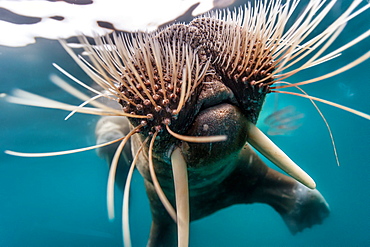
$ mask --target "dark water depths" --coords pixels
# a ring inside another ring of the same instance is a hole
[[[93,145],[96,117],[78,114],[67,121],[63,120],[67,112],[14,105],[0,101],[0,246],[121,246],[121,191],[116,191],[116,201],[117,219],[113,222],[108,221],[106,209],[106,184],[108,173],[106,164],[96,156],[95,151],[49,158],[23,158],[10,156],[3,153],[6,149],[24,152],[45,152],[71,149]],[[308,100],[288,95],[279,95],[279,106],[293,105],[306,116],[302,126],[290,136],[273,136],[273,140],[295,161],[312,176],[331,207],[331,216],[320,226],[316,226],[295,236],[291,235],[278,214],[266,205],[240,205],[229,208],[191,224],[190,246],[370,246],[370,195],[369,188],[370,134],[369,121],[330,106],[318,103],[331,126],[337,145],[341,166],[336,165],[328,132],[322,120]],[[87,80],[57,42],[39,40],[38,44],[22,48],[12,48],[0,47],[0,92],[8,93],[16,87],[69,103],[80,104],[77,100],[52,84],[47,77],[52,73],[59,73],[50,63],[55,62],[80,78]],[[370,60],[353,69],[333,78],[304,87],[309,94],[330,100],[370,114]],[[136,173],[133,180],[130,213],[133,246],[145,246],[151,221],[148,203],[143,186],[142,178]],[[353,60],[369,50],[370,45],[367,39],[338,58],[293,78],[289,81],[303,80],[338,68]],[[334,45],[338,46],[349,41],[369,28],[368,12],[350,23]]]

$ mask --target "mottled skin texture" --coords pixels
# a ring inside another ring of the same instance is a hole
[[[246,126],[246,117],[238,107],[231,90],[220,82],[216,81],[210,83],[205,83],[194,107],[198,112],[194,121],[188,129],[186,134],[203,136],[224,134],[229,137],[225,142],[198,144],[184,142],[174,139],[165,151],[158,146],[154,146],[153,159],[155,170],[160,184],[171,203],[175,208],[174,189],[170,157],[171,152],[175,146],[180,146],[188,167],[190,198],[190,215],[191,221],[205,217],[221,209],[235,204],[266,203],[275,209],[283,218],[290,230],[294,234],[315,224],[320,224],[329,214],[329,208],[321,194],[316,190],[310,190],[293,179],[267,167],[264,163],[246,142],[247,137]],[[148,146],[145,146],[145,150],[140,157],[137,167],[145,180],[145,185],[150,204],[153,219],[148,246],[175,246],[177,241],[176,225],[164,208],[156,193],[150,177],[148,165]],[[125,119],[108,117],[101,119],[105,122],[99,126],[98,142],[108,141],[128,133],[128,123]],[[125,154],[120,161],[121,170],[117,177],[119,184],[125,181],[127,173],[125,167],[129,167],[130,151],[125,148]],[[144,137],[137,133],[132,139],[132,152],[136,153]],[[114,147],[99,150],[101,155],[110,162]],[[116,123],[115,127],[104,132],[104,127],[112,122]],[[156,143],[161,142],[160,138]]]

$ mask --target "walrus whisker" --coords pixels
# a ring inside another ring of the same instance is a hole
[[[59,40],[59,41],[62,46],[73,59],[88,76],[104,89],[111,92],[113,91],[117,97],[121,95],[121,93],[113,87],[108,87],[105,80],[100,76],[95,73],[84,61],[86,61],[87,60],[82,61],[67,44],[64,40]],[[87,45],[83,48],[87,51],[89,47]],[[88,44],[88,42],[84,43],[82,42],[84,41],[79,41],[84,44]],[[98,72],[102,73],[102,70]],[[92,55],[88,56],[91,57]],[[100,68],[95,68],[98,69]]]
[[[131,182],[134,170],[138,159],[140,154],[141,153],[143,148],[146,144],[149,138],[146,138],[141,144],[141,146],[138,151],[137,151],[133,160],[130,166],[130,168],[126,179],[123,196],[122,209],[122,220],[123,242],[125,247],[131,247],[131,242],[129,222],[129,197]]]
[[[293,93],[295,92],[281,91],[273,90],[270,92],[277,93],[288,94],[297,96],[305,98],[310,99],[333,106],[346,111],[354,114],[364,118],[370,120],[370,115],[353,109],[336,103],[326,100],[318,98],[313,96],[303,94]],[[293,85],[295,84],[290,84]]]
[[[176,138],[183,141],[197,143],[205,143],[218,142],[227,140],[227,136],[226,135],[210,136],[187,136],[179,134],[174,132],[169,128],[168,124],[165,124],[166,128],[169,133]]]
[[[364,33],[348,43],[324,56],[314,61],[309,63],[309,62],[306,63],[307,65],[300,66],[300,67],[294,70],[281,74],[276,75],[278,79],[278,80],[282,80],[302,70],[309,68],[327,61],[336,57],[343,51],[360,42],[370,36],[370,30],[368,30],[368,31]],[[359,60],[359,62],[354,64],[353,66],[350,66],[341,72],[339,73],[341,73],[353,67],[367,59],[369,56],[363,60]],[[337,74],[333,74],[332,76],[336,75]],[[357,61],[356,59],[354,62]],[[306,84],[308,83],[303,83]],[[299,84],[302,85],[304,84]]]
[[[190,218],[189,191],[188,183],[187,166],[186,162],[183,156],[179,147],[178,147],[171,153],[171,160],[173,175],[175,192],[176,206],[177,220],[178,242],[178,247],[187,247],[189,242],[189,222]]]
[[[87,65],[89,69],[90,69],[98,75],[100,75],[100,71],[97,69],[83,57],[84,52],[87,52],[86,51],[82,52],[83,53],[77,55],[80,60],[86,64],[84,65]],[[90,45],[92,44],[87,44],[84,46]]]
[[[115,140],[104,143],[91,146],[83,148],[81,148],[70,150],[53,152],[41,153],[30,153],[18,152],[9,150],[3,151],[6,153],[10,155],[24,157],[46,157],[63,155],[77,153],[90,150],[97,149],[101,147],[107,146],[112,144],[123,140],[125,138],[123,137],[121,138],[115,139]]]
[[[94,40],[96,45],[95,46],[91,46],[95,52],[93,54],[97,54],[97,60],[102,62],[101,65],[104,69],[106,71],[115,79],[118,80],[120,77],[119,73],[117,69],[118,69],[114,54],[116,54],[112,51],[117,50],[116,48],[111,41],[111,39],[97,38],[95,36]],[[112,48],[108,50],[106,49],[98,49],[98,46],[103,47],[107,45],[107,42],[111,44],[110,46]],[[105,51],[110,51],[108,52]]]
[[[76,108],[80,108],[85,106],[86,105],[91,103],[95,100],[103,96],[104,95],[97,95],[85,101],[76,107]],[[74,110],[68,114],[65,118],[64,120],[67,120],[74,115],[77,111],[78,110]]]
[[[298,2],[288,3],[282,8],[275,11],[269,7],[265,6],[257,12],[260,16],[269,15],[265,21],[265,25],[270,24],[270,27],[262,26],[260,22],[250,23],[251,19],[258,19],[253,17],[253,12],[246,11],[244,18],[240,26],[240,30],[228,23],[223,25],[226,26],[222,32],[226,36],[223,48],[219,50],[220,54],[214,61],[224,60],[220,63],[227,68],[231,67],[228,73],[233,73],[238,67],[238,76],[241,76],[244,70],[251,71],[242,79],[247,82],[252,76],[264,70],[267,66],[274,67],[273,71],[268,72],[265,76],[255,82],[257,84],[269,80],[268,84],[272,84],[285,79],[303,70],[327,61],[336,57],[343,51],[363,40],[370,35],[370,31],[367,31],[348,43],[324,56],[319,58],[336,39],[343,29],[348,21],[357,16],[369,8],[370,4],[368,4],[355,11],[354,11],[361,1],[355,1],[327,28],[319,34],[302,44],[301,43],[311,34],[327,15],[334,5],[336,1],[331,1],[322,10],[323,2],[310,2],[296,22],[285,33],[282,27],[286,26],[286,21],[292,14]],[[365,55],[334,73],[332,73],[303,82],[301,85],[321,80],[335,75],[351,68],[367,59],[369,55]],[[303,64],[297,68],[290,71],[285,71],[289,68],[305,58],[309,58]],[[220,18],[224,21],[230,21],[237,25],[240,19],[234,16],[226,18]],[[235,49],[242,39],[247,39],[246,44],[241,45],[240,50]],[[268,22],[271,18],[278,23],[282,23],[280,29],[275,22]],[[241,54],[245,54],[241,62],[237,59]],[[252,28],[259,28],[266,31],[258,32]],[[256,32],[255,36],[249,37],[249,32]],[[270,57],[274,60],[261,60],[266,57]],[[248,60],[254,60],[254,64],[249,64]],[[243,32],[245,37],[238,35]],[[232,64],[231,59],[236,59]],[[289,87],[287,84],[281,87]],[[234,37],[229,41],[229,37]],[[256,49],[256,53],[251,51]],[[217,12],[214,16],[218,17]],[[308,56],[315,52],[311,57]],[[270,9],[270,13],[266,12]]]
[[[88,68],[98,76],[103,76],[101,71],[98,71],[100,70],[96,68],[83,57],[84,53],[82,53],[77,55],[80,60],[85,63]],[[116,89],[114,89],[115,85],[114,81],[113,83],[106,82],[105,84],[107,84],[109,88],[112,86],[113,86],[112,89],[115,93],[116,94],[118,93]],[[87,46],[89,45],[95,47],[95,45],[88,44],[84,45]],[[100,56],[98,56],[100,62],[100,59],[104,59]],[[112,62],[116,65],[114,66],[118,66],[119,65],[115,63],[117,62]],[[108,50],[111,52],[112,52],[112,50]],[[90,52],[86,53],[89,54]],[[113,79],[117,80],[116,78]],[[115,73],[118,74],[118,72]],[[103,80],[102,80],[103,82],[105,81]],[[115,54],[114,52],[113,54]],[[85,50],[86,52],[86,49]]]
[[[120,68],[119,70],[124,78],[127,79],[127,80],[130,85],[130,87],[124,80],[120,79],[119,81],[121,84],[131,92],[140,97],[143,101],[144,99],[143,95],[139,92],[133,83],[131,78],[127,74],[127,73],[121,71],[123,69],[121,68],[125,68],[118,57],[118,55],[119,57],[118,50],[117,51],[112,54],[114,55],[116,60],[117,66],[121,67]],[[99,73],[97,69],[89,63],[83,57],[79,56],[81,60],[83,60],[90,68]],[[128,99],[127,101],[131,104],[135,106],[137,105],[137,104],[120,92],[120,93],[123,97],[124,100]],[[117,42],[117,46],[114,46],[118,49],[120,48],[120,43],[119,40],[115,34],[115,41]],[[126,66],[128,66],[128,63],[126,63]],[[123,45],[123,44],[121,45],[122,47]],[[120,56],[121,58],[122,56],[122,55]]]
[[[129,86],[123,82],[122,78],[123,74],[127,74],[124,69],[121,68],[125,68],[121,61],[122,60],[122,56],[118,53],[118,45],[121,43],[117,43],[117,45],[114,45],[113,40],[108,36],[104,38],[105,37],[98,38],[100,37],[95,37],[94,40],[96,44],[106,45],[108,42],[111,48],[113,49],[107,50],[102,50],[98,52],[96,52],[99,56],[100,59],[97,61],[101,64],[105,65],[104,68],[107,72],[108,70],[109,75],[113,77],[116,82],[122,83],[125,87]],[[132,89],[129,87],[130,91],[134,90],[137,95],[142,99],[144,99],[144,98],[138,90],[134,86]],[[136,102],[135,104],[131,99],[129,102],[134,105],[136,106]],[[114,35],[114,39],[116,40],[118,36]],[[124,62],[125,64],[128,62]],[[133,85],[131,82],[131,86]],[[90,66],[93,67],[94,69],[94,66]]]
[[[187,83],[186,72],[187,72],[186,68],[184,68],[182,74],[182,79],[181,90],[179,99],[180,99],[176,110],[174,110],[174,114],[178,114],[182,108],[185,102],[186,90],[185,92],[186,88],[188,81]]]
[[[303,85],[308,84],[326,79],[334,76],[350,69],[354,67],[363,62],[369,58],[370,58],[370,51],[366,52],[368,53],[363,54],[363,55],[352,62],[336,70],[321,76],[315,78],[300,82],[296,83],[293,83],[289,85],[279,86],[275,87],[271,87],[271,89],[279,89],[286,88],[294,86],[299,86]],[[283,79],[287,78],[285,77],[281,78]]]
[[[355,45],[360,42],[366,38],[370,36],[370,30],[368,30],[368,31],[359,36],[355,39],[351,41],[339,48],[332,52],[331,52],[328,54],[315,61],[315,65],[318,64],[322,63],[323,61],[327,61],[328,57],[329,59],[329,60],[341,54],[341,52]]]
[[[94,97],[90,97],[86,95],[77,89],[66,82],[58,76],[54,74],[50,74],[49,78],[53,83],[72,95],[79,99],[83,100],[84,102],[78,106],[75,107],[80,108],[88,104],[89,104],[98,108],[117,112],[119,115],[122,111],[117,110],[106,105],[98,102],[96,101],[95,100],[101,97],[105,97],[110,99],[114,101],[116,101],[117,100],[113,98],[107,95],[108,94],[99,93],[95,96]],[[74,110],[64,119],[67,120],[77,111]]]
[[[316,58],[320,56],[335,40],[339,35],[345,27],[345,23],[343,25],[338,27],[336,31],[333,33],[329,33],[319,38],[317,35],[315,38],[317,41],[314,45],[310,44],[311,49],[303,50],[304,49],[299,49],[299,51],[305,51],[302,55],[295,59],[284,67],[280,67],[272,74],[277,74],[278,78],[288,76],[295,74],[295,73],[310,67],[314,64]],[[310,54],[310,53],[315,52],[315,54],[311,57],[301,66],[297,69],[288,72],[284,74],[278,74],[278,73],[287,69],[300,61]],[[296,55],[300,53],[298,52],[288,59],[286,60],[291,61]],[[316,52],[316,48],[320,47],[322,45],[321,49],[317,51]],[[328,39],[327,41],[325,40]]]
[[[67,104],[46,98],[26,91],[19,89],[13,89],[13,95],[15,96],[10,95],[6,95],[5,100],[12,103],[23,105],[33,106],[47,108],[64,110],[68,111],[72,111],[76,109],[76,106]],[[82,113],[94,115],[116,115],[125,116],[124,113],[112,112],[108,110],[104,110],[96,108],[86,107],[82,107],[77,110],[77,112]],[[142,118],[147,118],[146,116],[142,116]]]
[[[191,72],[194,71],[193,68],[195,63],[197,68],[195,70],[196,74],[199,70],[199,63],[198,56],[193,56],[194,54],[189,51],[189,46],[185,46],[184,44],[182,49],[185,50],[186,56],[185,67],[187,71],[186,75],[187,77],[187,85],[185,99],[188,99],[190,96],[192,92],[192,88],[197,86],[197,83],[198,75],[195,76],[196,80],[192,83],[192,76]]]
[[[306,7],[291,27],[284,33],[282,31],[283,26],[282,24],[279,31],[274,31],[275,34],[271,40],[272,41],[278,41],[282,40],[284,42],[279,46],[275,46],[273,51],[278,57],[284,50],[284,46],[291,44],[291,40],[296,40],[292,34],[297,34],[297,28],[301,32],[303,31],[307,33],[315,27],[320,21],[321,15],[325,16],[326,14],[331,8],[333,4],[333,1],[326,6],[323,10],[319,12],[319,9],[323,6],[324,2],[314,1],[310,1]],[[286,14],[283,19],[287,20],[291,17],[299,2],[298,0],[293,3],[289,13]],[[311,20],[316,13],[317,15],[313,21]],[[288,11],[287,9],[284,11]],[[300,47],[304,48],[303,46]]]
[[[135,81],[134,79],[134,81],[138,83],[142,89],[145,95],[149,100],[154,107],[157,107],[157,103],[156,103],[144,82],[144,78],[141,77],[134,64],[132,60],[133,56],[139,56],[139,54],[136,54],[133,50],[129,49],[127,42],[125,45],[122,41],[116,44],[118,51],[122,52],[121,54],[121,58],[123,62],[125,67],[122,68],[127,69],[134,74]],[[149,61],[147,57],[149,50],[148,52],[145,48],[140,50],[141,51],[143,55],[139,57],[143,60],[143,62],[145,67],[149,66],[150,63],[151,65],[151,61]],[[145,47],[143,42],[140,38],[140,34],[137,39],[134,40],[138,42],[138,46],[143,47]],[[122,70],[123,74],[124,75],[126,79],[130,77],[125,70]],[[115,41],[120,40],[118,37],[115,37]],[[144,100],[144,97],[139,97],[143,100]],[[142,94],[137,91],[137,93],[141,95]],[[131,82],[131,79],[128,79],[129,82]],[[109,39],[109,37],[105,38]],[[135,89],[136,85],[134,85]]]
[[[342,31],[344,27],[342,26],[346,22],[340,22],[340,20],[350,13],[355,6],[352,4],[350,8],[349,8],[335,21],[327,28],[322,32],[303,44],[302,47],[311,47],[311,49],[303,49],[293,50],[292,53],[288,53],[289,57],[284,54],[283,56],[284,62],[278,66],[278,68],[271,74],[275,75],[285,70],[298,62],[313,52],[328,38],[334,33],[338,34]],[[302,34],[299,31],[298,39],[295,39],[295,44],[293,48],[307,37],[317,26],[327,14],[332,7],[336,1],[331,1],[317,16],[314,20],[308,19],[305,20],[307,27],[303,25],[297,29],[306,34]],[[320,55],[320,50],[312,58],[299,68],[295,71],[300,71],[302,67],[310,63],[314,58],[314,57]],[[331,44],[330,40],[325,43],[325,45],[320,49],[322,53],[326,49],[325,46]],[[310,28],[307,30],[306,30],[308,26]],[[322,6],[319,6],[318,10]],[[303,30],[302,27],[306,27]],[[336,37],[334,34],[334,39]],[[288,64],[286,63],[291,62]],[[312,13],[315,14],[315,12]]]
[[[116,100],[115,99],[107,94],[103,94],[103,93],[89,86],[85,83],[79,80],[68,72],[66,71],[57,64],[53,62],[53,66],[57,69],[62,73],[73,81],[92,92],[98,95],[105,95],[103,96],[112,100]],[[67,89],[73,87],[66,83],[61,83],[62,79],[57,80],[56,78],[60,78],[58,76],[52,75],[48,78],[50,78],[52,82],[60,87],[66,91],[79,98],[80,93],[73,93],[77,91],[80,92],[80,91],[76,89],[72,91]],[[66,86],[66,84],[69,85],[69,87]]]
[[[100,58],[102,57],[99,57],[100,52],[99,50],[95,50],[92,46],[85,46],[85,50],[89,51],[88,56],[94,66],[99,72],[100,76],[98,76],[100,80],[99,81],[101,86],[106,89],[109,88],[119,94],[119,90],[117,90],[114,84],[109,76],[110,75],[109,71],[111,71],[106,66],[105,61]],[[80,43],[84,43],[87,44],[89,43],[86,37],[84,36],[79,36],[77,37]],[[107,71],[109,75],[106,74]],[[105,67],[106,69],[103,68]]]
[[[153,70],[154,70],[153,66],[151,62],[152,58],[150,49],[154,49],[154,47],[144,46],[145,48],[145,52],[142,53],[144,57],[145,65],[148,79],[150,84],[150,88],[152,91],[153,95],[157,93],[156,91],[155,84],[153,77]],[[144,43],[143,38],[142,36],[138,36],[140,37],[140,42]],[[156,64],[156,67],[160,65]]]
[[[148,118],[148,116],[128,114],[129,113],[120,112],[115,109],[108,107],[105,109],[86,107],[82,107],[77,109],[77,106],[64,103],[53,100],[19,89],[13,89],[13,95],[15,96],[10,95],[6,95],[4,98],[7,102],[23,105],[33,106],[45,108],[56,109],[71,111],[75,110],[79,113],[94,115],[98,115],[103,116],[103,115],[112,116],[123,116],[139,118]]]
[[[105,56],[101,55],[97,55],[91,50],[88,52],[91,53],[90,58],[93,62],[94,66],[92,65],[85,59],[80,56],[79,55],[80,59],[101,76],[107,78],[101,81],[105,84],[115,92],[119,98],[123,99],[131,104],[135,106],[137,105],[134,101],[121,92],[118,88],[119,86],[113,85],[116,83],[111,82],[111,80],[105,73],[106,70],[109,75],[113,77],[115,81],[120,83],[131,91],[135,91],[133,92],[144,101],[144,96],[137,90],[135,85],[133,84],[131,79],[126,78],[129,77],[125,71],[125,68],[120,61],[116,54],[119,47],[117,43],[116,50],[110,51],[101,51],[98,53],[106,53],[110,54]],[[122,67],[115,69],[111,69],[106,66],[106,63],[110,63],[109,59],[103,58],[110,55],[112,52],[116,60],[117,65]],[[126,68],[128,68],[131,62],[127,57],[124,61]],[[121,77],[125,77],[131,85],[129,87]],[[101,38],[94,38],[95,43],[99,43]],[[90,43],[85,39],[87,49],[84,50],[88,50]],[[106,69],[102,70],[100,66],[98,68],[96,64],[102,65]],[[108,41],[111,38],[107,37]],[[135,68],[131,69],[136,71]]]
[[[336,145],[334,139],[333,132],[332,134],[331,128],[327,120],[322,112],[317,105],[314,100],[310,99],[310,100],[312,104],[316,109],[320,116],[324,122],[327,128],[332,144],[333,150],[337,165],[340,166],[340,164],[337,150]],[[296,88],[306,95],[308,95],[308,93],[298,86],[295,86]],[[290,84],[292,84],[288,82],[280,82],[278,83]]]
[[[67,46],[73,49],[85,49],[83,48],[87,45],[86,44],[76,43],[67,43]],[[103,46],[94,45],[94,48],[98,50],[107,50],[112,51],[115,47],[116,46],[112,46],[107,44]],[[87,55],[87,52],[84,51],[82,54],[83,55]]]
[[[154,169],[153,160],[153,148],[156,136],[157,136],[159,132],[157,131],[153,134],[149,147],[149,169],[152,181],[156,192],[160,200],[167,211],[174,221],[177,222],[177,219],[176,212],[164,193],[159,183]]]
[[[247,142],[250,144],[269,160],[288,174],[295,179],[303,184],[309,188],[314,189],[316,186],[316,184],[312,178],[297,165],[278,147],[261,131],[252,123],[248,121],[247,130]]]
[[[330,56],[325,56],[325,59],[320,58],[320,59],[317,60],[313,63],[309,65],[311,66],[309,66],[305,69],[310,68],[312,68],[313,67],[329,61],[338,57],[342,55],[343,54],[340,53],[336,54],[332,56],[328,57]]]
[[[310,46],[314,45],[310,52],[301,57],[303,58],[308,54],[313,51],[322,43],[333,34],[339,34],[343,29],[347,22],[366,9],[361,9],[350,15],[353,10],[360,4],[354,1],[346,10],[346,11],[339,16],[333,23],[322,32],[303,44],[303,46]],[[315,25],[311,25],[311,31],[307,32],[310,33],[316,29],[317,25],[321,23],[321,22],[332,8],[336,1],[331,1],[319,14],[314,21],[310,21],[311,23],[315,23]],[[322,48],[320,52],[315,53],[316,57],[323,52],[326,48],[327,44],[331,44],[333,42],[328,40]],[[302,37],[301,42],[307,37],[307,35]],[[321,5],[324,3],[322,1]],[[296,61],[293,62],[296,63]],[[323,17],[318,17],[321,16]]]
[[[150,38],[149,42],[152,48],[153,56],[155,63],[157,67],[160,83],[162,91],[166,91],[164,79],[163,77],[162,66],[161,51],[160,46],[157,40],[151,39]],[[163,96],[163,100],[167,101],[167,96],[165,93]],[[152,80],[154,76],[151,74],[150,75],[152,78]],[[150,72],[152,73],[153,71]]]
[[[119,98],[122,98],[131,104],[136,105],[132,100],[127,97],[119,90],[118,91],[116,86],[111,80],[104,72],[101,67],[96,65],[97,63],[101,62],[99,57],[96,56],[93,51],[90,47],[91,46],[86,39],[79,38],[80,42],[83,42],[84,46],[84,50],[88,52],[88,56],[96,66],[91,65],[86,59],[79,55],[76,55],[70,47],[62,40],[60,41],[63,46],[66,50],[76,62],[85,72],[88,75],[100,86],[107,91]],[[120,82],[122,83],[122,79]]]
[[[61,88],[65,91],[79,99],[85,101],[91,98],[92,97],[88,96],[77,89],[55,74],[50,74],[49,78],[54,84]],[[107,92],[103,93],[93,89],[95,94],[106,98],[110,100],[114,101],[118,100],[116,98],[109,96],[111,95]],[[105,109],[109,109],[113,110],[113,108],[107,106],[107,105],[100,103],[96,101],[92,101],[90,104],[97,107],[98,108]],[[90,87],[82,82],[80,83],[84,84],[86,87]],[[118,109],[117,112],[119,112]]]
[[[127,142],[133,134],[137,133],[137,131],[144,125],[138,125],[133,129],[125,136],[116,150],[111,163],[109,171],[107,187],[107,202],[108,216],[110,220],[113,220],[115,216],[114,207],[114,185],[118,162],[123,149]]]

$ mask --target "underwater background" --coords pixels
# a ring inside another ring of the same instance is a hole
[[[95,144],[94,129],[98,117],[78,113],[67,121],[63,121],[68,112],[9,104],[0,100],[0,246],[122,246],[121,218],[122,192],[116,188],[116,220],[109,222],[106,207],[106,184],[109,171],[106,163],[97,156],[95,150],[75,154],[43,158],[25,158],[6,155],[5,150],[25,152],[46,152],[75,149]],[[317,103],[331,126],[336,143],[341,166],[336,163],[330,138],[326,126],[309,100],[289,95],[278,95],[279,109],[293,104],[297,111],[305,115],[301,128],[288,135],[270,136],[272,140],[315,179],[318,188],[330,205],[331,215],[322,223],[295,235],[291,235],[280,216],[270,207],[262,204],[238,205],[222,210],[204,219],[193,222],[190,229],[190,246],[370,246],[370,168],[370,128],[369,121],[340,109]],[[90,81],[66,53],[57,41],[38,39],[36,44],[20,48],[0,47],[0,93],[10,93],[12,89],[18,88],[71,104],[82,103],[51,83],[48,76],[53,73],[65,78],[51,64],[56,63],[83,81]],[[303,87],[310,95],[323,98],[370,114],[370,61],[368,60],[352,69],[329,79],[311,84]],[[132,183],[130,203],[130,221],[133,246],[146,246],[151,220],[148,202],[141,177],[136,170]],[[343,66],[370,50],[369,38],[344,52],[338,58],[310,69],[290,78],[289,82],[301,81],[318,76]],[[350,22],[333,45],[333,49],[346,43],[369,29],[369,10]],[[327,25],[349,5],[350,1],[341,1],[336,4],[333,15],[325,19],[321,26]],[[262,116],[270,114],[272,106],[266,105]]]

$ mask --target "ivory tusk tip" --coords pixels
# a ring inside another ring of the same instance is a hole
[[[306,173],[307,177],[307,178],[303,180],[299,179],[299,180],[297,179],[300,183],[307,187],[311,189],[315,189],[316,188],[316,184],[314,180],[309,176]],[[293,178],[295,178],[294,176]]]
[[[316,184],[313,180],[313,184],[309,186],[306,186],[311,189],[316,189]]]

